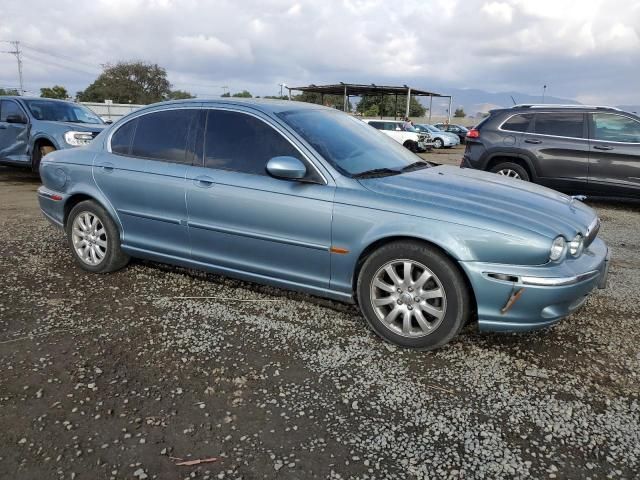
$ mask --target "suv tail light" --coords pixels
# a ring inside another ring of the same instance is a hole
[[[466,137],[469,138],[478,138],[480,137],[480,133],[478,129],[473,128],[467,132]]]

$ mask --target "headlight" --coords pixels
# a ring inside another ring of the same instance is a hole
[[[571,242],[569,242],[569,253],[574,257],[578,257],[582,252],[584,244],[583,242],[583,238],[581,234],[577,234]]]
[[[89,132],[85,132],[69,131],[64,134],[64,138],[67,144],[74,146],[80,146],[89,144],[93,138],[93,134]]]
[[[550,251],[550,260],[555,261],[559,260],[564,254],[566,251],[566,242],[563,236],[559,236],[554,239]]]

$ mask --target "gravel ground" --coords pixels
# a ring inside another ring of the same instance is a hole
[[[183,269],[136,261],[123,271],[103,276],[84,273],[74,266],[61,234],[39,215],[35,194],[37,179],[16,169],[0,169],[0,420],[0,477],[16,479],[301,478],[637,478],[640,470],[640,332],[638,299],[640,288],[640,206],[594,203],[603,221],[602,235],[613,249],[609,288],[595,293],[583,309],[548,331],[519,335],[485,335],[469,325],[455,342],[436,352],[422,353],[390,347],[371,334],[354,308],[329,301]],[[212,457],[217,461],[193,466],[177,466],[178,459],[191,460]]]

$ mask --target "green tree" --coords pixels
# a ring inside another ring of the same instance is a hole
[[[462,118],[466,116],[466,115],[463,108],[462,107],[458,107],[455,111],[454,113],[454,117],[458,118]]]
[[[171,85],[167,78],[166,70],[158,65],[139,61],[137,62],[120,62],[113,65],[109,64],[105,65],[102,74],[78,96],[80,101],[102,102],[106,99],[110,99],[115,103],[148,104],[168,99],[171,92]]]
[[[173,90],[168,93],[167,99],[172,100],[188,99],[197,98],[189,92],[182,90]]]
[[[18,96],[20,95],[18,90],[16,89],[8,89],[0,88],[0,96],[4,95],[13,96]]]
[[[65,87],[58,85],[56,85],[50,88],[46,87],[40,89],[40,95],[42,98],[67,99],[69,95]]]
[[[230,97],[232,95],[228,92],[226,92],[222,94],[221,97],[226,98]]]
[[[237,92],[230,96],[240,98],[252,98],[252,94],[248,91],[246,90],[241,91],[243,92]]]
[[[376,116],[405,116],[407,95],[398,95],[396,104],[395,96],[391,95],[386,95],[381,98],[380,96],[370,96],[364,95],[356,107],[356,111],[366,116],[375,116],[367,113],[373,111],[373,106],[377,106],[378,112]],[[416,97],[411,96],[409,104],[409,117],[421,117],[425,116],[427,109],[418,101]]]

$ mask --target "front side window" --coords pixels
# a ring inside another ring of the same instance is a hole
[[[369,122],[369,126],[370,125],[375,128],[380,130],[384,129],[385,124],[383,123],[385,122],[379,122],[375,121],[377,122]]]
[[[303,158],[296,148],[283,136],[263,121],[250,115],[243,113],[212,109],[208,111],[205,133],[204,146],[204,167],[213,168],[258,175],[267,175],[266,164],[271,158],[279,156],[289,156],[297,158],[304,162]]]
[[[133,140],[131,144],[130,155],[138,157],[166,161],[170,162],[191,164],[192,157],[188,152],[193,149],[189,144],[189,131],[195,127],[198,117],[198,109],[178,109],[155,112],[138,117]],[[123,132],[123,141],[127,138]],[[119,133],[127,124],[118,130]],[[113,138],[112,140],[112,152],[113,150]]]
[[[508,119],[502,126],[502,130],[510,131],[515,132],[527,132],[529,128],[531,121],[533,118],[533,114],[517,114]]]
[[[9,116],[18,116],[24,119],[25,115],[15,101],[3,100],[0,105],[0,122],[6,122]]]
[[[535,117],[535,133],[540,134],[564,137],[579,138],[584,138],[584,114],[580,113],[567,113],[559,112],[557,113],[538,113]]]
[[[624,116],[611,114],[599,113],[593,113],[593,127],[594,131],[592,137],[596,140],[629,143],[640,143],[640,122]]]

